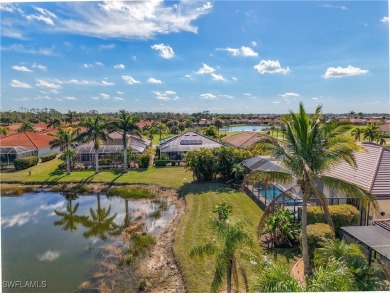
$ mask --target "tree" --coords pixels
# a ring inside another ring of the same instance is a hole
[[[371,123],[363,130],[364,138],[365,140],[366,138],[369,142],[373,142],[376,138],[378,135],[378,134],[380,131],[378,126],[372,123]]]
[[[141,139],[141,134],[142,132],[140,128],[137,124],[138,121],[139,123],[139,119],[128,113],[124,110],[120,110],[119,112],[120,116],[119,119],[111,122],[113,128],[122,131],[122,135],[123,151],[124,149],[123,156],[123,172],[126,173],[128,172],[127,147],[128,138],[127,134],[132,134],[137,136]]]
[[[164,133],[166,133],[167,129],[166,125],[163,123],[156,123],[152,126],[156,129],[156,131],[159,135],[159,139],[161,140],[163,132]]]
[[[9,128],[7,127],[0,126],[0,135],[5,137],[6,136],[7,136],[9,132]]]
[[[260,182],[266,179],[271,183],[292,183],[294,178],[296,183],[271,201],[259,223],[258,232],[260,237],[265,220],[271,212],[278,199],[293,191],[293,189],[299,187],[302,194],[302,217],[301,221],[302,237],[302,243],[301,247],[304,264],[305,275],[308,275],[311,271],[308,249],[307,234],[307,208],[309,199],[317,198],[324,211],[328,224],[333,227],[332,220],[329,213],[325,195],[317,186],[322,185],[331,189],[347,195],[360,198],[364,204],[370,202],[377,208],[377,203],[369,192],[344,180],[325,175],[326,171],[339,164],[345,162],[356,168],[354,152],[364,150],[351,137],[329,133],[326,136],[321,121],[321,106],[317,107],[313,115],[309,116],[301,102],[298,114],[290,111],[290,120],[282,119],[286,126],[286,138],[284,142],[271,137],[259,143],[259,147],[271,152],[273,157],[279,158],[288,172],[260,170],[248,175],[248,180]]]
[[[383,133],[379,132],[378,132],[375,138],[375,142],[376,142],[381,145],[387,144],[386,143],[386,141],[384,137],[385,137]]]
[[[231,173],[234,174],[235,179],[237,183],[239,182],[240,178],[244,175],[245,171],[245,170],[244,166],[240,163],[237,163],[233,165]]]
[[[73,208],[72,206],[72,202],[74,198],[75,197],[69,197],[67,198],[68,202],[66,212],[62,212],[57,210],[54,210],[55,214],[62,218],[59,220],[54,222],[55,227],[56,226],[63,226],[62,230],[66,231],[69,230],[73,232],[73,231],[77,231],[78,227],[78,224],[87,222],[88,217],[86,216],[81,216],[76,214],[79,207],[79,203],[77,203]]]
[[[110,138],[107,130],[108,126],[103,120],[102,115],[98,115],[94,118],[89,117],[86,121],[84,126],[87,128],[86,131],[82,132],[76,139],[83,142],[88,142],[92,141],[94,143],[95,157],[95,173],[98,174],[99,172],[99,162],[98,151],[102,142],[107,142]]]
[[[356,128],[352,130],[351,135],[354,139],[360,142],[361,138],[361,134],[364,132],[360,129],[362,128],[357,127]]]
[[[214,124],[218,131],[218,137],[219,135],[220,128],[222,128],[223,124],[221,120],[220,119],[216,119],[218,120],[215,120]]]
[[[54,128],[58,129],[62,127],[62,123],[61,119],[54,117],[55,118],[51,118],[48,122],[47,125],[47,129]]]
[[[238,287],[238,271],[242,274],[246,287],[248,290],[247,278],[245,269],[242,265],[237,255],[237,251],[245,246],[249,246],[253,245],[252,236],[243,229],[246,224],[246,221],[228,222],[228,217],[231,212],[229,210],[228,213],[223,215],[221,219],[212,218],[211,223],[213,228],[220,240],[217,242],[209,242],[205,244],[194,247],[190,253],[190,257],[202,257],[214,255],[216,256],[216,262],[214,276],[211,289],[212,292],[218,292],[225,276],[226,277],[227,293],[231,293],[232,287],[232,277],[234,280],[236,287]]]
[[[65,122],[69,123],[71,126],[75,122],[77,113],[75,112],[77,111],[74,111],[68,110],[68,113],[65,114]]]
[[[76,130],[71,127],[69,127],[66,129],[58,128],[54,139],[49,142],[50,146],[51,149],[59,147],[64,153],[66,157],[66,165],[67,175],[70,175],[70,158],[72,150],[72,143],[76,141],[78,137],[80,131],[81,130],[77,129]]]
[[[23,122],[21,126],[18,130],[18,132],[35,132],[34,126],[31,122],[27,121],[25,122]]]
[[[219,139],[219,135],[216,127],[214,126],[208,126],[203,128],[203,134],[211,138],[216,140]]]

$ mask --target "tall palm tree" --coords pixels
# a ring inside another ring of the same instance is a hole
[[[257,229],[260,236],[266,218],[271,212],[275,203],[283,196],[292,192],[295,188],[299,187],[302,194],[302,217],[301,221],[302,235],[302,254],[304,262],[304,271],[306,276],[311,272],[307,239],[307,211],[308,201],[312,198],[317,198],[325,214],[328,223],[334,227],[327,206],[326,197],[318,187],[320,184],[331,189],[347,195],[360,198],[364,204],[370,201],[376,207],[376,203],[373,196],[365,190],[344,180],[325,175],[326,171],[339,164],[345,162],[356,168],[354,152],[364,150],[351,137],[339,135],[325,134],[320,121],[321,115],[321,106],[317,107],[313,116],[308,116],[301,102],[299,113],[290,112],[291,120],[282,119],[286,126],[286,138],[284,142],[271,137],[264,141],[259,143],[259,147],[272,153],[274,157],[279,158],[288,172],[261,170],[248,175],[246,180],[260,182],[266,177],[270,183],[289,183],[296,182],[293,186],[274,198],[265,211]]]
[[[362,129],[358,127],[356,127],[356,128],[352,130],[351,135],[354,139],[360,142],[361,138],[361,134],[363,133]]]
[[[47,124],[47,129],[55,128],[57,129],[62,127],[62,123],[61,119],[60,119],[56,117],[55,117],[51,119],[50,119]]]
[[[68,110],[68,113],[65,114],[66,118],[65,117],[65,121],[71,125],[75,122],[77,113],[78,112],[74,111]]]
[[[80,130],[78,129],[73,129],[72,127],[68,127],[67,129],[58,128],[57,130],[57,134],[55,134],[55,138],[49,142],[50,146],[51,149],[59,147],[63,151],[66,156],[66,165],[67,175],[70,175],[70,157],[72,150],[71,151],[72,146],[72,143],[76,141],[79,135]]]
[[[126,173],[128,172],[127,148],[128,139],[127,134],[132,134],[137,136],[141,139],[142,132],[140,128],[137,124],[138,121],[139,123],[139,119],[128,113],[124,110],[120,110],[119,112],[120,116],[119,119],[111,122],[113,128],[122,131],[122,140],[124,153],[123,158],[124,158],[123,165],[123,172]]]
[[[386,144],[386,141],[384,137],[385,137],[383,133],[379,132],[378,132],[375,138],[375,140],[378,144],[382,145]]]
[[[212,219],[212,225],[214,230],[221,240],[221,243],[210,242],[193,248],[190,253],[190,257],[200,257],[216,255],[216,260],[215,271],[211,289],[212,292],[218,292],[225,276],[226,278],[227,293],[232,293],[232,277],[234,281],[237,288],[238,286],[238,272],[240,272],[244,280],[247,291],[248,291],[247,277],[245,270],[240,261],[237,255],[237,251],[246,245],[250,247],[253,243],[252,236],[243,229],[246,222],[244,221],[240,221],[233,223],[228,223],[222,220]]]
[[[363,130],[364,138],[365,140],[366,138],[369,142],[373,142],[380,131],[378,126],[372,123],[371,123]]]
[[[86,120],[84,125],[87,129],[78,136],[77,140],[84,142],[88,142],[92,141],[94,143],[95,157],[95,173],[98,174],[99,172],[99,162],[98,151],[102,142],[107,142],[110,138],[108,134],[108,124],[104,122],[101,115],[97,115],[94,119],[90,117]]]
[[[164,133],[166,133],[167,129],[167,126],[163,123],[156,123],[155,126],[154,126],[157,131],[157,132],[159,135],[159,139],[161,140],[163,132]]]

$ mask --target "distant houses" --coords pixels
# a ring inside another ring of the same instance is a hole
[[[387,136],[390,137],[390,123],[388,123],[386,124],[380,125],[379,127],[382,133]]]
[[[259,133],[257,132],[243,132],[229,136],[226,136],[222,138],[224,145],[228,146],[232,146],[240,149],[245,148],[249,148],[253,147],[256,143],[263,139],[267,138],[267,136]]]

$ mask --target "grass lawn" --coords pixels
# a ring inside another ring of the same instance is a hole
[[[162,186],[174,188],[178,188],[184,184],[184,183],[192,181],[192,173],[185,170],[184,167],[170,167],[160,168],[150,167],[146,169],[131,170],[126,174],[121,173],[121,170],[103,170],[98,174],[96,176],[94,170],[78,171],[72,171],[70,175],[66,175],[66,172],[61,170],[57,170],[58,165],[62,162],[58,159],[39,164],[26,170],[16,171],[0,172],[1,182],[5,183],[18,181],[23,183],[44,182],[50,183],[77,182],[102,182],[135,183],[156,184]],[[31,177],[29,174],[31,171]]]
[[[226,202],[233,207],[233,217],[239,219],[245,218],[252,223],[247,228],[253,235],[255,242],[253,249],[261,255],[265,253],[256,242],[256,227],[263,212],[246,194],[233,190],[225,185],[214,183],[189,183],[179,189],[180,194],[185,195],[186,203],[186,212],[182,217],[175,236],[174,251],[182,270],[188,292],[210,292],[211,284],[214,273],[214,261],[212,256],[204,259],[192,259],[188,256],[192,248],[205,242],[213,239],[214,233],[209,223],[213,207],[220,202]],[[297,251],[292,252],[289,250],[280,250],[268,256],[273,260],[290,267],[294,262],[294,255]],[[254,266],[245,260],[250,285],[253,285],[258,274]],[[226,288],[225,282],[221,288]],[[242,280],[239,285],[243,286]]]

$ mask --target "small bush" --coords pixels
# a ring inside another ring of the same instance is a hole
[[[138,155],[137,158],[137,163],[138,163],[140,168],[148,168],[150,160],[150,155],[149,153],[145,153],[145,154]]]
[[[152,212],[148,215],[149,218],[153,218],[156,219],[161,217],[161,210],[156,210]]]
[[[167,161],[166,160],[162,160],[162,159],[160,160],[156,160],[155,165],[157,167],[165,167],[167,165]]]
[[[98,161],[99,165],[110,165],[112,164],[112,160],[110,159],[99,159]]]
[[[312,259],[314,254],[314,250],[319,247],[320,247],[320,243],[325,239],[335,239],[334,234],[331,228],[328,224],[320,223],[315,223],[317,224],[313,224],[307,225],[307,236],[309,251],[309,255],[311,255],[311,259]]]
[[[40,157],[42,163],[45,162],[55,159],[57,157],[57,153],[50,153],[52,154],[48,154]]]
[[[89,186],[84,184],[79,186],[78,186],[75,188],[75,192],[83,194],[84,193],[92,193],[93,191],[93,189]]]
[[[131,244],[124,250],[124,258],[126,263],[129,264],[133,263],[135,259],[139,256],[145,255],[154,246],[156,242],[155,237],[154,237],[150,235],[136,235],[133,239]]]
[[[36,156],[33,156],[29,157],[19,158],[14,161],[14,165],[16,170],[23,170],[29,168],[38,164],[39,158]]]
[[[357,208],[351,205],[347,204],[343,204],[339,205],[328,206],[329,211],[333,222],[336,234],[340,233],[339,232],[341,227],[345,226],[358,225],[359,221],[360,213]],[[308,207],[308,224],[323,223],[327,223],[325,216],[321,208],[317,206]]]
[[[119,187],[114,187],[110,188],[107,192],[107,195],[112,196],[119,196],[124,198],[133,199],[150,198],[154,198],[155,194],[150,191],[151,190],[144,188],[132,187],[120,186],[122,187],[117,186]]]

